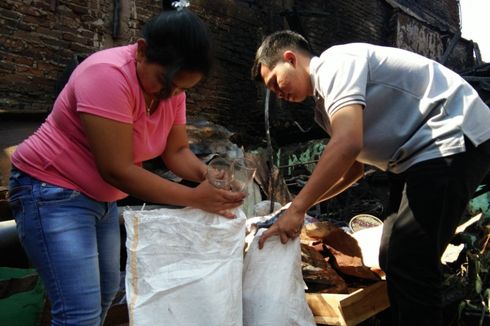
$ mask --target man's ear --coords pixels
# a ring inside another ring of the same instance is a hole
[[[285,62],[289,62],[294,67],[296,64],[296,56],[294,52],[290,50],[286,50],[288,51],[284,51],[283,56],[284,63]]]

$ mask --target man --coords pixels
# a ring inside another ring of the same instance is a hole
[[[404,188],[398,211],[385,219],[380,253],[380,263],[387,276],[388,291],[393,315],[392,325],[443,325],[440,258],[451,238],[474,191],[490,169],[490,111],[473,88],[458,75],[440,64],[417,54],[399,49],[358,43],[335,46],[328,49],[318,57],[312,55],[308,42],[299,34],[289,31],[280,31],[267,36],[257,51],[252,73],[254,79],[261,81],[280,98],[288,101],[299,102],[310,96],[316,98],[315,121],[329,134],[330,138],[320,159],[308,182],[291,203],[287,211],[260,239],[259,246],[263,247],[266,239],[277,234],[283,243],[298,236],[307,210],[316,203],[331,198],[346,189],[363,175],[363,164],[368,164],[388,173],[392,177],[403,182]]]

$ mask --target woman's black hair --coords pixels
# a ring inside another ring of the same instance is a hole
[[[145,55],[148,62],[162,65],[166,67],[165,82],[165,92],[171,92],[172,80],[178,72],[183,70],[202,73],[206,77],[211,69],[212,59],[210,41],[208,30],[205,24],[197,15],[186,9],[180,10],[171,10],[162,12],[147,23],[143,29],[143,36],[147,43]]]

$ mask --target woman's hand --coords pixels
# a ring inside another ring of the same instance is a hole
[[[228,190],[219,189],[210,184],[206,179],[197,186],[198,187],[193,188],[193,196],[194,200],[192,206],[206,211],[212,213],[218,214],[228,218],[234,218],[235,216],[230,210],[233,209],[241,205],[246,194],[242,192],[232,192]]]

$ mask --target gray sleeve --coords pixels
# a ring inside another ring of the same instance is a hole
[[[324,105],[327,115],[331,117],[335,112],[346,105],[359,104],[365,106],[366,100],[366,89],[369,67],[367,57],[348,53],[337,52],[331,53],[327,51],[321,56],[322,64],[320,64],[316,75],[318,79],[316,82],[318,91],[324,100]]]

